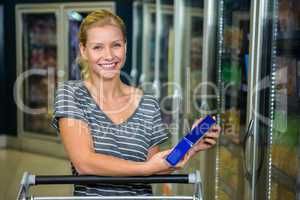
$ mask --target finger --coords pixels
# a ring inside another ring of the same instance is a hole
[[[184,163],[181,162],[177,164],[174,168],[175,170],[179,170],[183,168],[184,164]]]
[[[202,143],[204,144],[200,144],[202,145],[200,146],[195,147],[195,150],[198,152],[202,150],[204,150],[212,147],[214,145],[212,145],[208,143]]]
[[[184,158],[177,164],[176,165],[174,168],[177,170],[179,170],[183,168],[187,161],[186,158]]]
[[[189,155],[191,158],[191,154],[192,156],[195,152],[195,151],[194,147],[197,146],[197,145],[199,142],[197,144],[193,145],[191,149],[189,151]]]
[[[190,158],[190,154],[188,151],[182,160],[181,160],[178,167],[182,167],[181,168],[185,166],[185,165],[188,161]]]
[[[183,163],[186,163],[190,158],[191,153],[189,152],[187,152],[183,159]]]
[[[221,128],[218,124],[214,124],[216,125],[210,126],[212,127],[208,130],[213,131],[220,131],[221,129]]]
[[[162,151],[160,152],[164,153],[170,153],[173,149],[170,148]]]
[[[199,117],[201,118],[195,119],[197,120],[193,123],[196,124],[197,124],[201,122],[203,118]]]
[[[214,146],[217,143],[216,140],[217,139],[211,138],[203,138],[205,139],[201,140],[201,143],[197,143],[199,144],[193,146],[193,150],[196,152],[200,151],[201,150],[208,149],[206,148]]]
[[[189,160],[197,153],[197,149],[195,148],[196,146],[196,144],[192,146],[192,147],[188,152],[188,160]]]
[[[221,132],[221,126],[217,125],[215,126],[214,126],[212,130],[214,131]]]
[[[210,135],[206,135],[205,138],[204,136],[202,140],[206,140],[204,139],[208,138],[216,140],[220,137],[219,136],[218,134],[208,134]]]
[[[168,150],[161,151],[160,154],[162,157],[165,157],[171,153],[172,149],[168,149]]]
[[[207,144],[214,145],[216,144],[216,140],[209,138],[205,138],[204,142]]]
[[[210,137],[214,138],[218,138],[219,136],[219,131],[210,131],[206,134],[205,134],[204,138]]]

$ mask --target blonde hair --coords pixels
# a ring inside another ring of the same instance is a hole
[[[101,9],[103,10],[98,10],[91,13],[86,17],[85,18],[81,23],[78,35],[79,42],[84,46],[86,45],[87,37],[87,32],[90,28],[97,27],[101,27],[107,25],[112,25],[118,27],[121,31],[123,35],[125,42],[126,40],[126,28],[125,24],[122,19],[118,16],[107,10]],[[81,70],[81,75],[82,79],[86,79],[89,78],[89,69],[87,61],[81,58],[81,55],[77,60],[80,66]]]

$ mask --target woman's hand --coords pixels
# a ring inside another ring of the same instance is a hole
[[[195,144],[193,146],[189,152],[188,151],[188,156],[191,157],[193,156],[200,151],[208,149],[212,147],[216,144],[216,140],[217,140],[221,131],[221,127],[218,125],[213,125],[209,131],[210,132],[206,133],[204,137]],[[198,125],[202,120],[202,118],[200,118],[193,124],[192,129],[196,127],[197,123]]]
[[[147,175],[160,174],[169,174],[177,170],[179,170],[183,168],[188,161],[190,157],[187,154],[176,166],[172,166],[166,161],[166,157],[167,157],[170,152],[171,154],[172,149],[170,149],[157,153],[150,158],[146,163],[146,164]]]
[[[208,149],[214,146],[215,145],[221,131],[221,127],[219,125],[215,125],[208,131],[210,132],[206,133],[204,137],[194,145],[193,146],[181,161],[174,167],[168,164],[166,160],[167,155],[173,150],[169,149],[155,154],[146,162],[146,165],[147,175],[160,174],[169,174],[177,170],[179,170],[183,168],[190,159],[192,157],[200,151]],[[193,124],[192,129],[199,123],[203,120],[200,118]]]

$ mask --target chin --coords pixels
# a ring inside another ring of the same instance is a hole
[[[114,79],[120,76],[120,71],[118,70],[119,71],[109,72],[103,72],[103,71],[99,73],[98,74],[99,77],[106,80]]]

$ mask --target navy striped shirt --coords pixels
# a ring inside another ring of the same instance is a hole
[[[82,81],[67,81],[58,85],[54,106],[54,112],[52,124],[59,134],[58,119],[62,117],[67,118],[71,118],[81,120],[88,124],[91,132],[95,152],[98,153],[114,156],[122,159],[140,162],[146,161],[149,148],[153,147],[165,141],[167,138],[166,130],[162,122],[161,114],[159,104],[156,98],[150,95],[143,95],[140,100],[139,104],[134,113],[124,122],[120,124],[113,123],[107,115],[100,108],[92,97]],[[74,195],[79,196],[121,196],[152,195],[152,189],[150,185],[146,184],[128,184],[124,185],[104,184],[97,184],[93,185],[74,185]],[[78,174],[72,166],[73,174]]]

